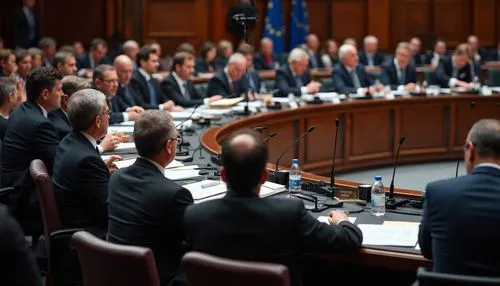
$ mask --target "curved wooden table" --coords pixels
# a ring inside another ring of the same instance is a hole
[[[335,119],[340,118],[340,126],[336,157],[336,171],[343,172],[392,164],[400,137],[405,136],[406,140],[400,151],[400,163],[416,163],[428,161],[458,159],[463,156],[463,146],[468,132],[473,123],[482,118],[500,118],[500,96],[451,95],[447,96],[400,98],[391,100],[381,99],[352,101],[335,104],[313,105],[295,109],[268,112],[235,120],[221,127],[214,127],[206,131],[201,138],[201,144],[210,152],[214,154],[219,152],[221,142],[237,129],[261,126],[269,127],[263,133],[263,137],[272,132],[278,132],[277,136],[268,142],[270,160],[267,168],[273,170],[276,160],[284,149],[297,138],[310,126],[314,125],[316,129],[284,156],[281,162],[284,169],[288,168],[292,158],[299,158],[305,180],[330,182],[328,178],[323,176],[329,173],[333,151]],[[338,259],[368,265],[384,265],[394,269],[415,270],[420,266],[430,266],[430,262],[418,254],[367,248],[362,248],[356,255],[324,255],[330,259]],[[421,192],[414,190],[396,189],[397,194],[412,198],[421,198]],[[336,180],[337,185],[356,186],[361,183]],[[454,170],[450,170],[450,177],[454,175]]]

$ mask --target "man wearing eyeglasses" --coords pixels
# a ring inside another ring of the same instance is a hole
[[[424,204],[422,221],[420,225],[419,242],[424,257],[433,260],[433,271],[437,272],[479,276],[500,277],[500,248],[498,242],[500,238],[500,213],[498,209],[500,202],[500,121],[493,119],[482,119],[473,125],[467,137],[465,146],[464,163],[467,175],[455,178],[433,182],[427,185],[424,197]]]
[[[54,162],[53,179],[53,186],[61,217],[63,228],[84,228],[98,236],[104,238],[107,231],[107,211],[108,183],[110,172],[114,171],[113,162],[121,158],[117,156],[112,156],[104,162],[97,148],[97,140],[106,135],[109,124],[110,111],[103,93],[93,89],[83,89],[73,94],[69,100],[68,111],[68,116],[73,129],[60,143],[57,149]]]
[[[96,67],[93,73],[93,86],[98,90],[105,94],[107,99],[108,105],[111,111],[110,118],[110,124],[114,124],[126,121],[134,121],[140,113],[144,111],[143,107],[135,106],[127,107],[126,112],[120,112],[118,108],[117,99],[115,96],[119,85],[118,82],[118,76],[116,70],[113,66],[104,64]]]
[[[133,135],[138,153],[140,157],[129,167],[120,169],[111,176],[109,184],[109,205],[108,240],[114,243],[143,246],[152,249],[155,257],[161,285],[167,285],[179,270],[180,260],[187,247],[184,241],[185,236],[182,226],[182,219],[186,208],[193,203],[193,199],[189,191],[176,183],[166,178],[164,174],[166,166],[174,160],[179,139],[172,117],[166,112],[159,110],[147,110],[140,115],[135,122]]]

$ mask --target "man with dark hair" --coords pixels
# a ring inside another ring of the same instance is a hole
[[[53,67],[53,62],[56,51],[57,46],[57,42],[52,38],[48,37],[43,37],[40,41],[38,45],[39,47],[42,51],[43,55],[43,66],[48,67]]]
[[[29,165],[33,159],[41,159],[45,164],[49,174],[52,174],[52,169],[57,146],[60,141],[52,124],[47,118],[48,111],[59,108],[62,94],[61,86],[62,74],[52,68],[41,68],[31,72],[28,76],[26,83],[27,101],[23,103],[11,113],[2,144],[0,163],[2,187],[16,187],[19,198],[13,198],[20,208],[31,207],[35,210],[39,208],[34,191],[34,184],[28,171]],[[33,214],[28,211],[15,211],[14,214],[24,228],[20,215],[27,215],[29,220]],[[40,216],[35,219],[40,220]]]
[[[16,52],[15,57],[16,57],[17,73],[18,77],[25,81],[29,72],[31,71],[32,67],[32,58],[28,51],[29,50],[21,49]]]
[[[244,130],[231,136],[223,142],[221,157],[222,164],[221,177],[227,185],[227,194],[223,199],[210,201],[190,206],[186,211],[184,221],[187,237],[192,244],[193,250],[235,259],[272,262],[285,264],[290,271],[292,285],[302,285],[301,271],[298,256],[303,253],[317,252],[321,253],[354,250],[361,246],[362,234],[358,227],[349,222],[345,214],[333,211],[329,213],[330,225],[320,222],[307,212],[301,200],[280,198],[267,198],[263,199],[259,198],[260,187],[268,178],[266,167],[268,156],[268,150],[261,136],[255,130]]]
[[[113,170],[112,163],[121,158],[117,156],[112,156],[104,162],[100,156],[97,146],[97,141],[106,135],[109,124],[109,115],[110,111],[106,103],[106,96],[98,90],[90,89],[82,89],[71,96],[68,107],[68,116],[74,130],[64,138],[59,145],[55,156],[53,177],[52,182],[61,217],[63,228],[86,228],[103,239],[107,231],[107,194],[109,175]]]
[[[174,55],[172,71],[162,83],[162,89],[164,93],[169,99],[173,100],[175,104],[184,107],[192,107],[198,105],[207,104],[212,101],[218,100],[222,98],[221,96],[213,96],[209,98],[205,98],[205,95],[200,93],[195,89],[191,79],[194,73],[195,60],[192,54],[185,52],[181,52]]]
[[[181,257],[187,249],[184,243],[185,237],[182,225],[184,212],[187,206],[193,203],[191,192],[164,176],[165,168],[175,157],[178,140],[178,134],[171,116],[167,113],[159,110],[147,110],[139,116],[135,123],[134,132],[134,138],[137,150],[140,156],[132,166],[119,170],[111,176],[109,184],[109,225],[108,240],[114,243],[144,246],[153,250],[160,279],[161,285],[167,285],[179,270]]]
[[[439,84],[443,88],[453,88],[457,87],[467,89],[472,89],[474,78],[480,78],[480,68],[478,64],[471,59],[471,53],[470,46],[464,43],[457,46],[452,56],[445,58],[441,58],[438,66],[436,70],[436,78]]]
[[[427,185],[424,195],[424,204],[422,221],[420,225],[419,242],[422,253],[425,257],[433,261],[433,271],[447,273],[480,276],[496,277],[500,276],[500,248],[498,244],[500,237],[500,214],[498,207],[500,200],[500,121],[493,119],[482,119],[473,125],[466,139],[464,159],[467,175],[431,183]]]
[[[108,48],[106,41],[100,38],[94,38],[91,43],[90,52],[80,59],[78,63],[78,70],[80,70],[79,74],[82,74],[81,70],[91,69],[95,69],[98,65],[103,64],[111,64],[106,57],[107,52]]]
[[[159,63],[159,59],[155,49],[146,46],[140,49],[137,55],[137,63],[138,69],[134,71],[130,83],[130,87],[133,89],[140,99],[141,106],[145,109],[157,109],[169,111],[183,111],[182,107],[176,106],[174,102],[167,99],[166,95],[161,91],[160,84],[152,75],[158,71]]]
[[[73,75],[75,75],[77,71],[76,59],[75,57],[72,53],[65,51],[60,51],[55,54],[54,61],[54,67],[66,76]]]

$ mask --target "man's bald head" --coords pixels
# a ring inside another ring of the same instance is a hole
[[[268,150],[262,138],[255,130],[246,129],[232,135],[223,142],[221,156],[222,168],[221,172],[224,180],[227,184],[230,191],[241,193],[250,193],[256,191],[267,178],[266,166],[268,158]]]
[[[115,58],[114,62],[114,66],[116,70],[118,77],[120,85],[121,84],[127,85],[129,83],[132,76],[133,69],[133,65],[132,61],[128,56],[124,55],[120,55]]]
[[[318,51],[320,43],[319,44],[319,40],[316,34],[308,34],[306,39],[306,43],[308,48],[315,52]]]

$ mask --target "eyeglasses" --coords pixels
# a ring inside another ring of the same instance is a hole
[[[109,110],[107,111],[103,111],[105,112],[98,114],[101,116],[106,115],[110,116],[112,112],[113,111]]]
[[[181,144],[183,140],[181,139],[183,138],[178,137],[174,138],[168,139],[168,141],[175,140],[175,141],[177,144]]]
[[[118,83],[118,79],[103,79],[102,81],[104,82],[113,84],[114,83]]]

